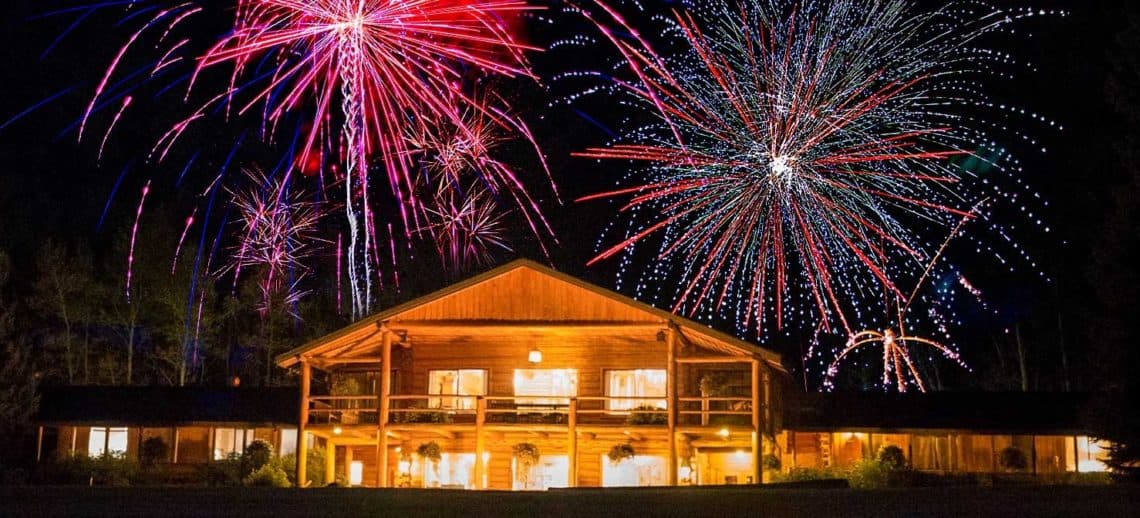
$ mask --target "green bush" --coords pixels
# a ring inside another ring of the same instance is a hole
[[[1004,470],[1014,472],[1024,471],[1028,469],[1029,465],[1027,457],[1023,451],[1015,447],[1010,446],[1003,449],[999,454],[998,463]]]
[[[127,486],[139,480],[138,471],[138,464],[132,459],[128,458],[124,452],[109,452],[94,458],[81,454],[62,457],[42,467],[40,480],[50,484]]]
[[[237,453],[232,453],[224,459],[214,460],[207,465],[206,476],[207,484],[211,486],[240,486],[243,478],[242,459]]]
[[[889,474],[891,469],[883,463],[872,459],[865,459],[854,464],[847,472],[847,479],[851,487],[857,489],[881,489],[889,486],[890,482]]]
[[[772,474],[772,482],[798,482],[820,480],[847,479],[847,473],[833,468],[795,468],[786,473],[781,472]]]
[[[260,469],[269,463],[273,457],[273,446],[269,443],[263,440],[258,439],[253,441],[247,445],[243,454],[243,477],[251,473]]]
[[[761,459],[761,464],[764,470],[771,471],[776,471],[781,469],[781,463],[780,459],[777,455],[771,454],[764,454]]]
[[[325,452],[324,448],[314,447],[308,449],[306,468],[306,478],[308,483],[308,487],[320,487],[328,483],[325,479]],[[296,479],[296,465],[297,459],[296,454],[289,454],[280,457],[275,461],[285,472],[288,477],[291,484],[298,485]]]
[[[668,420],[667,414],[663,412],[659,408],[649,405],[641,405],[632,409],[626,419],[626,423],[632,425],[659,425],[666,424]]]
[[[391,413],[390,420],[394,423],[427,423],[444,424],[452,422],[452,415],[446,412],[438,411],[423,410],[421,411],[395,412]]]
[[[281,466],[268,462],[253,472],[243,480],[244,485],[254,487],[292,487],[288,476]]]
[[[150,467],[157,463],[166,461],[168,458],[169,449],[164,440],[160,437],[150,437],[143,441],[139,452],[140,462],[144,467]]]
[[[889,469],[896,470],[905,469],[907,466],[907,460],[902,449],[895,445],[887,445],[880,448],[877,456],[877,460]]]

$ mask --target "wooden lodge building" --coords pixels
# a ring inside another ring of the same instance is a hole
[[[795,391],[777,353],[529,261],[518,260],[373,316],[277,357],[279,367],[299,370],[301,383],[287,403],[288,423],[263,421],[236,426],[207,422],[188,423],[208,429],[203,439],[215,445],[219,429],[251,429],[244,441],[265,437],[304,459],[310,448],[323,448],[327,473],[338,473],[347,484],[375,487],[425,487],[515,489],[591,486],[744,484],[764,481],[766,471],[849,465],[888,444],[901,447],[915,468],[939,471],[999,471],[996,459],[1004,448],[1015,445],[1031,458],[1033,472],[1104,470],[1095,441],[1090,441],[1076,419],[1080,402],[1020,395],[905,396],[801,394]],[[40,423],[53,430],[39,449],[69,450],[63,445],[91,443],[89,423],[67,421],[46,400]],[[180,453],[178,423],[169,417],[162,422]],[[97,426],[135,428],[133,422],[103,420]],[[306,480],[306,463],[298,462],[298,480]]]

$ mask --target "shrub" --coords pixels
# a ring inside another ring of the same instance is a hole
[[[1029,465],[1027,457],[1023,451],[1015,447],[1010,446],[1003,449],[999,454],[998,465],[1004,469],[1011,472],[1018,471],[1025,471]]]
[[[635,455],[635,451],[631,444],[627,443],[620,443],[613,446],[607,455],[612,465],[617,465],[627,459],[632,459]]]
[[[237,486],[241,484],[243,478],[241,457],[235,453],[231,453],[225,459],[215,460],[208,464],[206,475],[208,485],[213,486]]]
[[[764,454],[761,459],[761,464],[764,470],[776,471],[781,469],[781,462],[779,457],[773,454]]]
[[[449,423],[453,420],[451,416],[448,412],[423,410],[424,411],[392,412],[390,419],[393,423],[429,423],[444,424]]]
[[[268,462],[253,472],[243,480],[245,486],[260,487],[289,487],[292,485],[289,480],[288,476],[281,466]]]
[[[649,405],[642,405],[632,408],[626,420],[627,424],[634,425],[657,425],[666,424],[668,420],[667,414],[663,412],[657,407]]]
[[[243,454],[243,475],[247,475],[258,470],[268,464],[273,457],[273,446],[266,441],[258,439],[253,441],[247,445]]]
[[[902,449],[895,445],[887,445],[880,448],[877,457],[878,461],[891,470],[898,470],[907,468],[907,461],[904,453]]]
[[[164,440],[160,437],[150,437],[143,441],[140,449],[139,456],[141,464],[145,467],[150,467],[159,462],[167,461],[168,457],[169,449]]]
[[[890,468],[880,461],[871,459],[865,459],[854,464],[848,471],[847,478],[851,487],[858,489],[878,489],[888,487],[890,480],[889,476]]]
[[[847,473],[840,472],[832,468],[795,468],[786,473],[774,473],[772,477],[772,482],[798,482],[818,480],[826,480],[843,479],[847,478]]]
[[[324,449],[318,447],[308,448],[306,467],[306,474],[307,484],[300,484],[306,487],[312,486],[314,487],[324,485],[330,482],[325,480],[325,453]],[[296,478],[296,468],[297,458],[296,454],[288,454],[278,458],[274,461],[287,475],[290,483],[294,485],[298,485]]]

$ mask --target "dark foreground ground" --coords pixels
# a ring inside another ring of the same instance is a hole
[[[568,516],[600,516],[625,517],[652,516],[698,517],[711,516],[810,516],[833,517],[862,516],[940,516],[960,518],[975,517],[1077,516],[1112,517],[1140,516],[1140,486],[1075,487],[1069,486],[983,488],[969,487],[860,491],[836,489],[687,488],[579,490],[542,493],[478,492],[435,490],[312,489],[308,490],[237,488],[114,488],[24,487],[0,488],[0,516],[142,516],[164,518],[179,516],[407,516],[529,516],[557,518]]]

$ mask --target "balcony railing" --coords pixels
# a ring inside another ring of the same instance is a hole
[[[580,425],[667,426],[669,409],[663,407],[665,401],[659,397],[593,396],[564,397],[550,396],[469,396],[447,395],[391,395],[389,399],[389,424],[448,423],[473,425],[480,421],[486,424],[526,424],[567,425],[572,418]],[[678,397],[677,426],[750,426],[752,417],[752,400],[746,397]],[[310,396],[309,424],[353,425],[378,423],[378,398],[374,395],[362,396]]]

